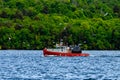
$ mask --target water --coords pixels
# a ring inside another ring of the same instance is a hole
[[[88,57],[44,57],[42,53],[42,51],[38,50],[1,50],[0,53],[0,80],[120,80],[120,51],[82,51],[88,53],[91,55]]]

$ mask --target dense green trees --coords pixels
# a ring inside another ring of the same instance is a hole
[[[64,39],[65,43],[69,45],[82,44],[81,47],[84,49],[120,49],[120,40],[119,42],[120,36],[120,1],[118,0],[66,0],[16,0],[0,0],[0,49],[42,49],[45,47],[54,47],[55,43],[59,42],[60,38]]]

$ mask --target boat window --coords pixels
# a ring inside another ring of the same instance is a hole
[[[63,46],[59,46],[61,47],[56,47],[56,49],[65,49],[67,47]]]

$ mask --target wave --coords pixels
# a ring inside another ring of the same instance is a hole
[[[120,55],[90,55],[90,57],[120,57]]]

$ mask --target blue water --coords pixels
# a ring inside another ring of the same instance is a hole
[[[1,50],[0,53],[0,80],[120,80],[120,51],[93,51],[95,50],[89,51],[82,51],[88,53],[92,56],[86,57],[44,57],[42,51],[38,50]]]

